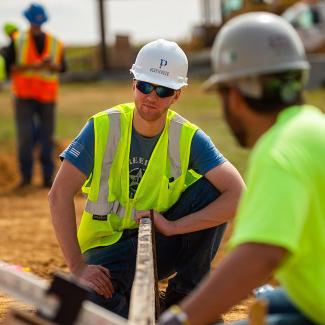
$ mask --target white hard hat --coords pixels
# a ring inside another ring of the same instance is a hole
[[[171,42],[163,39],[159,39],[145,45],[139,52],[135,62],[130,70],[136,80],[144,81],[160,85],[177,90],[187,85],[187,79],[188,61],[184,52],[175,42]]]
[[[298,35],[294,29],[289,23],[279,16],[265,12],[254,12],[238,16],[230,20],[220,31],[216,38],[211,52],[213,67],[215,74],[208,79],[205,84],[205,88],[208,90],[213,88],[218,84],[249,77],[253,77],[267,74],[297,70],[309,70],[309,65],[305,57],[305,53],[303,45]]]

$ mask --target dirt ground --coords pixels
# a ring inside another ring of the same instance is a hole
[[[8,263],[18,265],[43,278],[50,280],[54,272],[58,270],[68,271],[66,265],[61,254],[51,226],[50,216],[47,199],[48,189],[44,189],[39,185],[41,182],[40,178],[39,167],[36,166],[35,178],[32,185],[28,188],[24,190],[17,191],[13,189],[18,179],[16,168],[16,163],[14,155],[7,154],[5,155],[0,155],[0,206],[1,210],[0,225],[1,232],[0,239],[0,259]],[[26,310],[31,310],[31,308],[16,302],[15,300],[7,296],[0,295],[0,320],[3,319],[9,308],[13,306]],[[247,313],[249,301],[237,306],[223,317],[227,322],[244,318]],[[84,204],[84,200],[81,196],[76,198],[76,206],[77,214],[80,215]],[[214,263],[214,268],[218,263],[224,252],[223,244]],[[229,236],[229,232],[225,235],[225,241]]]

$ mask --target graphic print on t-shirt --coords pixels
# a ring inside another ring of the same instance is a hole
[[[141,157],[132,157],[131,159],[130,157],[129,168],[130,169],[129,176],[130,181],[129,190],[129,194],[130,198],[134,198],[135,193],[141,180],[146,169],[148,164],[148,160]]]
[[[132,134],[130,150],[129,167],[129,196],[131,199],[134,198],[136,191],[141,180],[148,165],[150,157],[159,138],[160,134],[153,137],[145,137],[141,135],[133,128],[132,130]]]

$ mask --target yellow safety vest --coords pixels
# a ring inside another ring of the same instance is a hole
[[[117,242],[122,235],[124,229],[133,229],[139,227],[134,220],[135,211],[153,209],[162,213],[176,203],[185,189],[202,176],[188,169],[192,137],[199,128],[169,109],[164,129],[153,151],[144,174],[138,186],[134,198],[129,198],[129,158],[132,129],[133,112],[135,107],[134,103],[129,103],[116,106],[93,116],[95,137],[94,146],[94,167],[92,173],[83,186],[83,191],[88,195],[86,204],[78,231],[78,238],[82,253],[93,247],[112,245]]]

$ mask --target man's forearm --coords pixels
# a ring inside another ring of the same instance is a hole
[[[239,173],[232,164],[228,162],[224,162],[224,163],[208,171],[204,176],[213,186],[221,192],[221,195],[215,200],[199,211],[192,213],[179,219],[174,222],[175,234],[180,234],[193,232],[217,226],[222,224],[232,219],[235,215],[242,191],[246,190],[245,184]]]
[[[193,293],[181,303],[181,309],[187,314],[190,324],[195,325],[211,324],[217,320],[221,315],[229,310],[234,305],[238,303],[249,295],[254,288],[264,283],[269,276],[278,265],[284,256],[286,251],[281,248],[267,245],[251,244],[244,244],[235,249],[218,267],[209,277],[205,279]]]
[[[78,273],[78,271],[82,269],[84,263],[78,242],[77,237],[77,232],[74,203],[73,198],[67,199],[66,196],[52,193],[50,193],[49,197],[50,207],[52,218],[52,222],[54,227],[55,233],[64,256],[69,268],[72,273]]]
[[[230,191],[226,191],[219,196],[218,199],[212,202],[204,208],[198,211],[183,217],[175,221],[174,220],[175,234],[179,234],[188,233],[205,229],[217,226],[222,224],[230,220],[234,217],[236,209],[238,202],[238,196],[233,195]]]

